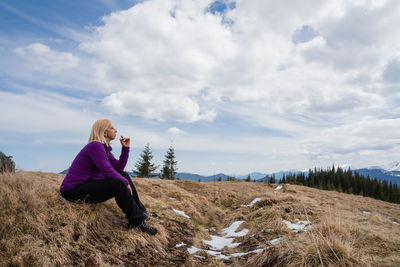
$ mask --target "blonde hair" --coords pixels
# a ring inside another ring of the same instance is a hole
[[[112,125],[110,120],[108,119],[101,119],[103,120],[98,120],[93,124],[90,136],[88,142],[89,143],[95,141],[102,142],[100,143],[107,144],[107,142],[104,136],[105,131]]]

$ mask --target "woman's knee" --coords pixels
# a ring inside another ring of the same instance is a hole
[[[117,178],[113,178],[115,179],[111,179],[110,186],[111,186],[117,190],[121,189],[122,188],[127,187],[126,182],[124,180]]]
[[[121,172],[119,172],[123,177],[129,180],[131,178],[129,174],[127,172],[123,171]]]

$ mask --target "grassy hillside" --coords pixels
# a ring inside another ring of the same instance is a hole
[[[240,182],[216,182],[202,183],[187,181],[171,181],[147,179],[134,179],[138,192],[150,215],[149,223],[158,228],[159,234],[151,236],[134,229],[125,231],[125,219],[113,200],[94,205],[69,203],[60,196],[58,189],[64,175],[49,173],[19,171],[14,174],[0,174],[0,266],[107,266],[111,265],[126,266],[276,266],[400,266],[400,205],[362,197],[286,184],[281,190],[275,190],[276,185]],[[310,221],[309,227],[306,231],[295,232],[287,227],[291,224],[300,225],[298,221]],[[228,240],[235,245],[217,250],[214,244]],[[223,229],[240,225],[230,237]],[[254,199],[258,200],[253,206],[249,205]],[[187,217],[180,215],[181,210]]]

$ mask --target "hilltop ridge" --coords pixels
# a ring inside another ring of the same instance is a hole
[[[137,178],[133,179],[142,201],[148,209],[151,224],[159,228],[159,235],[150,236],[135,229],[126,230],[123,215],[113,200],[94,205],[69,203],[60,196],[58,189],[64,175],[50,173],[18,171],[14,174],[0,174],[0,265],[60,266],[65,265],[107,266],[111,265],[134,266],[266,266],[274,265],[295,266],[303,265],[358,266],[395,266],[400,264],[400,205],[363,197],[293,185],[282,186],[239,181],[231,182],[209,182],[177,181]]]

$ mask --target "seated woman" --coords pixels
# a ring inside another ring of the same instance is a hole
[[[120,141],[122,148],[121,154],[118,161],[111,152],[110,142],[116,138],[117,131],[113,126],[110,120],[105,119],[103,120],[98,120],[93,124],[91,133],[88,144],[78,153],[61,185],[60,190],[63,197],[70,201],[76,201],[81,200],[90,203],[97,203],[102,202],[114,197],[117,204],[123,212],[128,220],[127,228],[138,227],[144,232],[154,235],[158,230],[146,224],[146,209],[139,199],[137,192],[128,173],[123,171],[127,163],[129,155],[130,138],[121,136]]]

